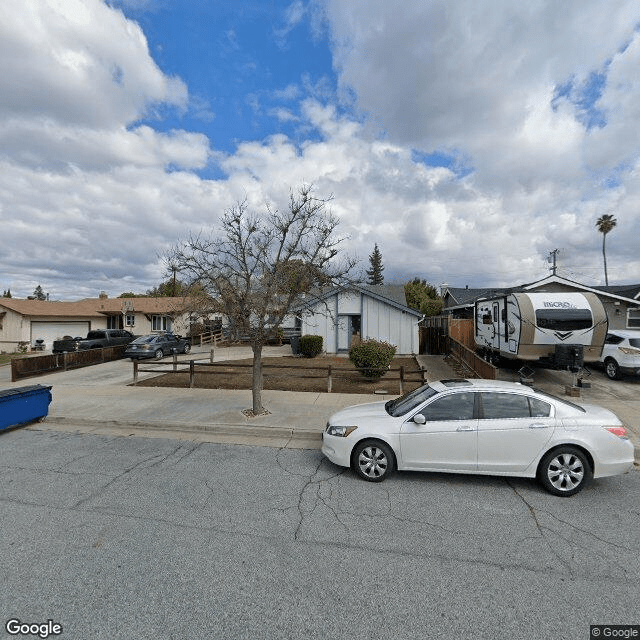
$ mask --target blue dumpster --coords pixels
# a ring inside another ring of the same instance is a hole
[[[52,386],[33,385],[0,391],[0,430],[34,421],[46,417],[52,397],[50,390]]]

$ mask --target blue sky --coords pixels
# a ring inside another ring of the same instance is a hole
[[[386,282],[404,282],[415,277],[456,286],[509,286],[547,276],[549,252],[558,248],[558,273],[589,285],[603,284],[602,239],[594,223],[605,212],[615,215],[619,225],[607,236],[609,283],[640,282],[640,79],[640,4],[633,0],[605,3],[600,0],[537,0],[524,5],[508,0],[348,0],[229,0],[3,0],[0,7],[0,288],[23,298],[40,285],[56,300],[147,291],[164,277],[163,253],[190,232],[219,231],[218,220],[225,209],[246,198],[255,214],[287,204],[289,190],[312,182],[320,196],[333,195],[332,210],[338,217],[345,250],[361,259],[363,270],[376,242],[382,252]]]
[[[166,2],[138,7],[119,2],[120,9],[142,25],[154,58],[164,72],[182,78],[189,87],[190,106],[184,113],[172,109],[162,113],[162,117],[143,120],[158,130],[166,131],[177,128],[206,133],[214,147],[224,153],[232,155],[239,141],[265,138],[280,133],[300,142],[314,134],[300,125],[298,103],[303,94],[314,94],[335,100],[336,83],[326,29],[304,4],[278,1],[264,2],[257,1],[211,2],[199,0],[195,2]],[[215,176],[215,165],[199,173],[205,177]]]

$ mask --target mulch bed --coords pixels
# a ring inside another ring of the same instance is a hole
[[[271,357],[263,358],[263,388],[269,390],[327,392],[327,366],[332,366],[332,392],[364,394],[384,391],[396,395],[400,393],[399,369],[404,366],[404,393],[422,385],[422,378],[416,359],[409,357],[398,357],[392,362],[391,369],[382,378],[375,380],[366,379],[355,369],[346,357],[319,356],[315,358],[285,357]],[[216,362],[214,367],[206,362],[196,365],[194,388],[239,389],[251,389],[252,379],[251,359]],[[140,386],[189,388],[189,371],[185,370],[163,374],[137,383]]]

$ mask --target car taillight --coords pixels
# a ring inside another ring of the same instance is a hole
[[[629,436],[625,427],[621,426],[606,426],[605,429],[611,433],[623,439],[629,439]]]

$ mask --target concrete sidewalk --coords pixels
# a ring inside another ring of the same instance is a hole
[[[322,393],[271,391],[262,391],[263,406],[269,413],[251,418],[242,412],[252,407],[251,391],[245,390],[193,389],[131,386],[133,370],[130,360],[118,360],[105,364],[46,375],[11,383],[9,366],[0,367],[0,388],[36,384],[51,385],[53,398],[46,420],[27,428],[83,431],[103,434],[144,436],[292,448],[319,448],[320,437],[329,415],[346,406],[368,402],[385,401],[396,395]],[[636,385],[617,385],[615,393],[595,380],[592,387],[584,390],[578,402],[598,404],[614,411],[629,427],[636,450],[636,460],[640,462],[640,403]],[[428,381],[459,376],[441,356],[417,356],[419,364],[426,369]],[[535,386],[561,397],[566,375],[560,372],[540,374]],[[247,346],[214,349],[214,361],[251,358],[251,351]],[[211,347],[194,347],[190,354],[179,356],[179,360],[210,359]],[[264,356],[291,356],[290,345],[265,348]],[[145,369],[154,367],[154,360],[140,365]],[[150,373],[140,373],[141,380],[155,375]],[[161,361],[164,366],[172,363],[170,357]]]
[[[330,415],[345,406],[391,399],[396,395],[262,391],[263,406],[269,413],[249,418],[244,412],[252,407],[252,395],[250,390],[195,389],[131,386],[133,371],[132,363],[125,359],[100,365],[50,374],[11,383],[7,371],[0,371],[0,385],[11,387],[33,384],[51,385],[53,398],[46,420],[27,428],[65,431],[69,430],[104,434],[156,437],[292,448],[318,448],[321,443],[321,434]],[[427,380],[454,377],[455,373],[440,356],[423,356],[422,364],[427,370]],[[248,347],[226,347],[214,350],[214,361],[251,358],[251,352]],[[179,356],[179,360],[210,359],[210,347],[195,347],[190,354]],[[262,355],[269,356],[292,355],[289,345],[278,347],[266,347]],[[154,360],[139,365],[145,369],[154,367]],[[155,375],[148,373],[140,373],[141,380]],[[171,364],[171,357],[161,361],[164,366]]]

